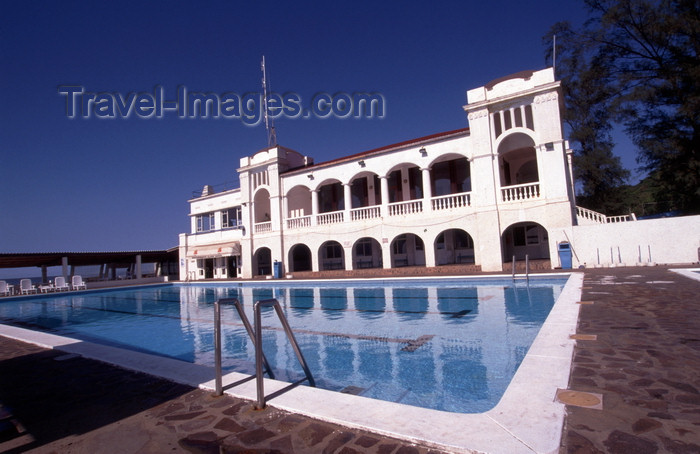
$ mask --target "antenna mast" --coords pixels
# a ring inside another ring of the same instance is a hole
[[[265,64],[265,58],[263,54],[261,67],[262,71],[263,100],[263,112],[268,142],[268,147],[274,147],[277,145],[277,141],[275,129],[273,119],[269,117],[268,104],[267,105],[268,97],[269,83],[267,80]]]
[[[556,34],[554,34],[553,37],[553,54],[552,61],[553,71],[555,79],[556,79]]]

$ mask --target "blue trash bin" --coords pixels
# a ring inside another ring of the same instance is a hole
[[[282,276],[282,262],[276,261],[274,261],[273,268],[273,277],[276,279],[280,279]]]
[[[558,244],[558,253],[562,269],[572,269],[572,254],[571,247],[570,243],[566,242],[562,242]]]

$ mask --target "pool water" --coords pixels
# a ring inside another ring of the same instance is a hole
[[[492,280],[427,280],[328,282],[321,284],[296,282],[213,284],[175,284],[119,290],[80,292],[62,295],[7,299],[0,302],[0,322],[49,332],[83,340],[147,352],[214,367],[213,302],[220,298],[236,297],[243,303],[248,319],[253,320],[253,303],[259,299],[277,298],[293,330],[318,387],[378,399],[452,412],[473,413],[486,411],[497,404],[527,352],[566,281],[562,278],[530,281]],[[264,352],[278,380],[293,381],[303,377],[303,372],[273,310],[265,309],[262,316]],[[225,370],[252,373],[254,369],[254,348],[233,306],[223,306],[222,311],[223,366]]]

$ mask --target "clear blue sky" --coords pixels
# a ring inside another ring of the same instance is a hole
[[[438,2],[165,2],[3,2],[0,18],[0,57],[2,61],[0,105],[0,252],[19,252],[165,249],[177,245],[179,233],[189,231],[187,199],[204,185],[235,181],[239,159],[267,146],[265,128],[247,126],[237,119],[181,119],[173,112],[161,119],[123,118],[66,118],[66,98],[57,91],[61,85],[80,85],[90,92],[152,92],[156,85],[162,86],[167,98],[175,98],[178,85],[193,91],[241,94],[260,91],[260,59],[264,54],[273,91],[298,93],[306,102],[317,92],[379,91],[386,99],[385,119],[281,119],[276,122],[278,143],[313,157],[318,162],[417,137],[468,126],[462,107],[466,102],[466,90],[483,85],[493,79],[525,69],[540,69],[546,66],[541,38],[553,23],[566,19],[579,24],[585,14],[580,2],[572,0],[497,0]],[[634,167],[633,157],[625,157],[625,165]]]

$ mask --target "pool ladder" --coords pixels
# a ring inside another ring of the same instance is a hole
[[[526,254],[525,259],[525,276],[528,282],[529,282],[529,255]],[[517,256],[513,255],[512,260],[512,279],[515,280],[516,262],[516,257]]]
[[[215,346],[215,395],[221,396],[224,391],[256,378],[257,398],[256,409],[265,409],[265,403],[263,367],[269,378],[274,379],[274,374],[264,354],[262,346],[262,334],[261,311],[263,307],[273,307],[281,323],[289,341],[305,373],[306,377],[295,382],[273,393],[268,397],[274,397],[281,394],[303,382],[308,380],[310,386],[315,386],[315,382],[291,329],[278,301],[274,299],[261,300],[254,303],[254,314],[255,330],[251,325],[243,309],[242,303],[236,298],[224,298],[216,301],[214,305],[215,313],[215,336],[214,340]],[[233,304],[237,311],[255,348],[255,374],[223,387],[222,368],[221,304]]]

